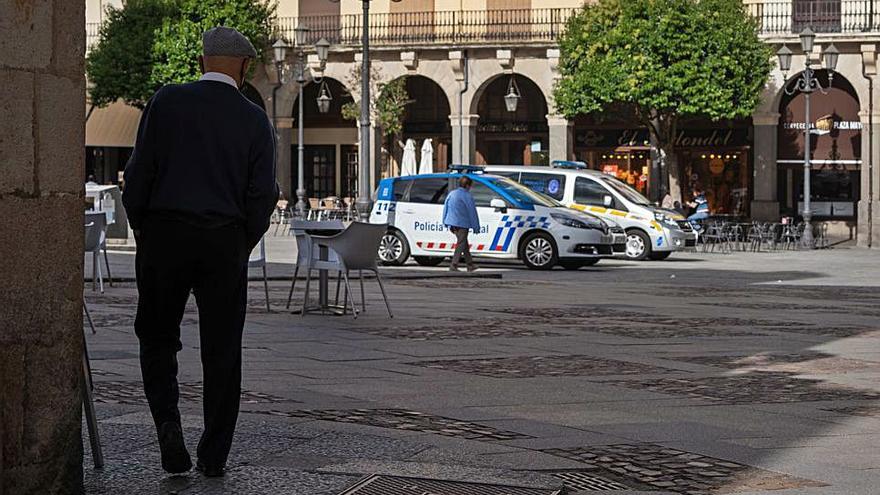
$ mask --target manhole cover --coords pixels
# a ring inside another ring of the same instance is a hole
[[[407,364],[432,368],[499,378],[522,378],[542,376],[579,376],[649,374],[658,374],[667,373],[672,370],[642,364],[580,355],[558,355],[554,356],[527,356],[481,359],[424,361]]]
[[[307,418],[326,421],[357,424],[376,427],[410,431],[418,431],[440,435],[475,440],[507,440],[533,438],[528,435],[516,432],[501,430],[478,424],[446,417],[436,416],[415,411],[396,409],[355,409],[345,410],[249,411],[253,413],[296,418]]]
[[[581,471],[576,472],[563,472],[551,473],[555,476],[563,480],[564,486],[568,489],[574,491],[604,491],[627,490],[631,488],[618,482],[596,475]]]
[[[377,475],[371,475],[338,495],[561,495],[563,491],[551,489],[541,489],[499,485],[448,481],[430,479]]]

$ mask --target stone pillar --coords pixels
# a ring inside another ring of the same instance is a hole
[[[779,113],[753,114],[754,138],[753,158],[754,162],[754,199],[751,204],[751,215],[753,219],[763,221],[778,221],[780,208],[777,196],[777,177],[778,173],[777,162],[777,130]]]
[[[84,113],[85,90],[84,71],[85,26],[83,2],[58,0],[39,2],[4,2],[0,8],[4,26],[0,33],[0,187],[0,272],[4,289],[0,291],[0,494],[77,494],[82,492],[81,396],[83,339],[82,308],[83,281]]]
[[[865,247],[880,248],[880,201],[878,201],[878,187],[880,187],[880,172],[877,167],[880,163],[880,113],[870,114],[867,110],[859,113],[862,125],[861,142],[861,153],[862,161],[860,173],[860,200],[857,206],[857,216],[858,220],[856,236],[858,246]]]
[[[574,154],[573,150],[574,142],[573,132],[574,126],[572,122],[561,116],[555,115],[548,115],[547,119],[549,131],[549,159],[551,162],[555,160],[570,160],[574,159]]]
[[[479,116],[473,114],[467,115],[450,115],[452,135],[452,164],[474,164],[476,159],[476,130]]]
[[[292,150],[293,138],[293,119],[289,117],[278,117],[277,122],[276,165],[276,179],[285,198],[291,201],[291,206],[296,200],[296,194],[297,178],[292,176],[293,170]]]

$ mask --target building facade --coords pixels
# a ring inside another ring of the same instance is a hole
[[[579,159],[622,179],[649,194],[650,155],[646,132],[622,109],[609,110],[601,115],[565,119],[555,108],[551,91],[559,75],[557,39],[568,17],[582,4],[582,0],[375,0],[370,3],[369,23],[375,100],[377,85],[403,77],[411,101],[406,108],[402,132],[391,137],[374,127],[371,133],[371,184],[384,175],[397,173],[404,143],[411,138],[419,149],[430,138],[435,170],[452,163],[546,164],[555,159]],[[820,64],[823,48],[832,42],[842,52],[828,92],[813,94],[810,127],[820,117],[831,116],[835,129],[812,140],[812,197],[816,219],[825,223],[833,239],[856,238],[861,246],[880,246],[880,203],[877,199],[879,143],[874,141],[878,115],[875,109],[876,48],[880,37],[880,0],[744,0],[750,13],[759,20],[761,36],[775,49],[785,44],[797,53],[798,33],[809,24],[818,34],[812,58]],[[715,211],[766,220],[796,215],[803,198],[803,130],[806,125],[803,96],[785,94],[783,75],[775,69],[758,110],[748,119],[720,122],[692,119],[683,123],[676,139],[678,158],[690,180],[706,189]],[[356,196],[359,133],[356,121],[344,119],[342,108],[348,102],[358,103],[363,15],[361,0],[280,0],[278,7],[279,35],[292,42],[297,24],[310,27],[306,53],[309,79],[304,88],[304,187],[309,197]],[[298,83],[279,84],[275,67],[269,62],[250,83],[279,129],[278,179],[286,196],[295,197],[297,170]],[[312,46],[322,38],[332,43],[328,60],[322,68]],[[332,99],[327,113],[320,112],[316,97],[326,92]],[[520,97],[513,112],[506,108],[504,97],[512,90]],[[790,77],[802,69],[805,56],[795,56]],[[288,64],[295,67],[299,55],[295,49],[288,56]],[[827,74],[817,74],[827,84]]]

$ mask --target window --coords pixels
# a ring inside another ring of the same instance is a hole
[[[502,177],[505,177],[515,181],[519,182],[520,176],[520,172],[500,171],[491,171],[490,174]]]
[[[413,181],[409,180],[396,180],[393,184],[393,188],[392,193],[393,201],[403,201],[405,197],[407,191]]]
[[[470,192],[473,197],[477,207],[489,207],[492,199],[497,198],[502,199],[501,195],[480,182],[474,181],[472,186]]]
[[[575,182],[574,201],[580,204],[589,205],[604,206],[604,196],[610,196],[610,192],[598,183],[592,180],[583,178],[577,178]]]
[[[520,182],[531,190],[544,194],[558,200],[563,200],[566,176],[562,174],[539,173],[529,172],[524,172],[521,177]]]
[[[431,178],[427,179],[416,179],[411,181],[412,183],[409,194],[409,202],[431,204],[442,204],[445,200],[449,185],[449,180],[442,178]]]

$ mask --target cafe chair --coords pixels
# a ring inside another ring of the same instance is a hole
[[[343,230],[344,226],[343,222],[338,220],[323,222],[295,220],[291,222],[291,232],[295,237],[297,249],[297,258],[293,275],[286,308],[290,308],[291,303],[296,281],[301,268],[308,269],[312,260],[312,242],[311,238],[306,232],[307,229]]]
[[[92,291],[100,290],[104,294],[103,275],[100,260],[101,247],[103,234],[103,230],[99,224],[94,221],[92,221],[85,224],[84,252],[92,254]]]
[[[104,262],[108,282],[111,287],[113,286],[113,281],[110,269],[109,260],[107,252],[106,235],[108,225],[106,213],[103,211],[99,212],[85,212],[85,223],[94,223],[96,229],[100,231],[100,240],[95,252],[86,248],[86,252],[93,252],[93,262],[99,262],[103,253]],[[102,287],[101,292],[104,292]]]
[[[362,300],[361,313],[365,308],[365,293],[363,289],[363,271],[373,272],[383,297],[389,317],[394,317],[379,273],[377,261],[377,253],[380,241],[387,229],[387,225],[353,222],[345,231],[333,236],[312,236],[314,245],[320,247],[326,247],[337,256],[335,260],[322,261],[314,260],[309,268],[306,283],[306,295],[308,293],[312,269],[321,269],[334,270],[341,273],[345,286],[345,302],[349,303],[355,320],[358,315],[349,279],[350,271],[357,271],[360,279]]]
[[[267,312],[271,312],[267,273],[266,266],[265,237],[263,237],[251,252],[248,261],[248,268],[261,268],[262,270],[265,293]]]

